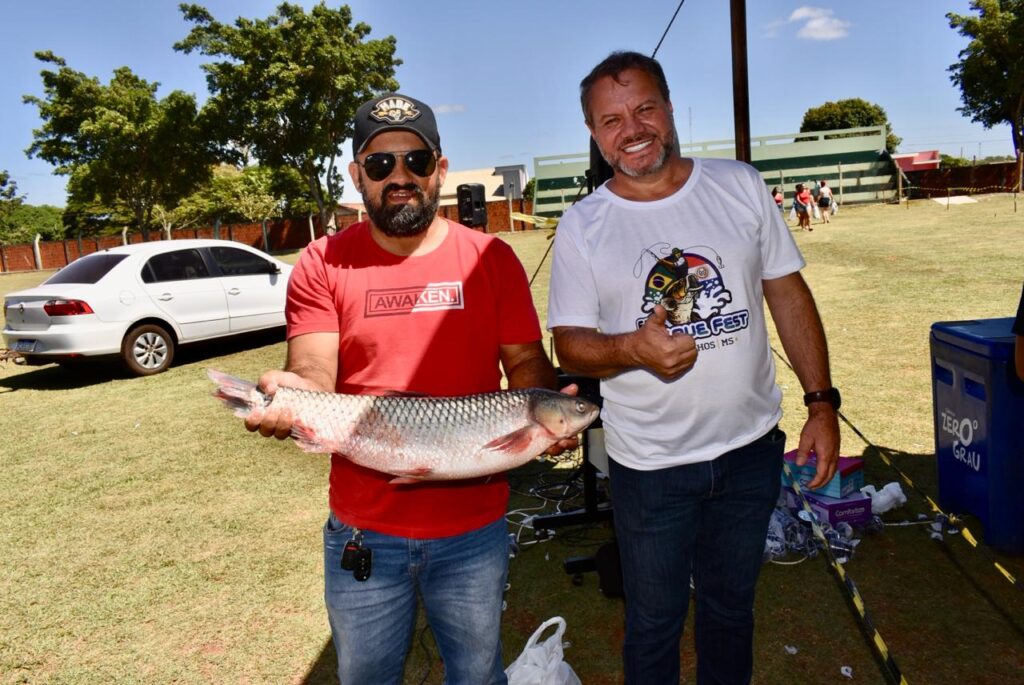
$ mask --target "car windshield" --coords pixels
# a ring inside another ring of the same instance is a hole
[[[123,254],[95,253],[78,259],[60,270],[46,280],[43,284],[94,284],[100,280],[117,264],[128,256]]]

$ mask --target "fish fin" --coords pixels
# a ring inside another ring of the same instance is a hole
[[[423,478],[418,478],[406,476],[397,477],[389,481],[389,485],[398,485],[415,484],[423,482]]]
[[[428,397],[429,395],[425,393],[412,391],[386,390],[383,390],[378,393],[372,393],[377,396],[384,397],[402,397],[417,398]]]
[[[327,447],[318,437],[313,429],[297,419],[293,421],[291,429],[291,436],[302,450],[313,453],[330,453],[332,450]]]
[[[267,400],[258,390],[256,384],[224,373],[213,369],[207,369],[207,376],[218,385],[212,394],[226,404],[229,408],[233,409],[236,416],[245,417],[255,408],[254,399],[262,397],[264,406]]]
[[[390,472],[397,477],[388,482],[392,485],[398,485],[420,483],[428,476],[433,473],[433,469],[429,467],[424,466],[420,467],[415,467],[403,470],[397,470]]]
[[[484,449],[513,453],[524,451],[528,448],[533,439],[534,427],[527,426],[499,437],[484,445]]]

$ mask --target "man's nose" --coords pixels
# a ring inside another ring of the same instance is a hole
[[[409,170],[402,155],[396,155],[396,162],[393,170],[388,179],[389,182],[403,185],[412,182],[414,184],[418,177]]]
[[[623,122],[622,133],[624,137],[630,137],[642,133],[644,129],[642,124],[639,119],[631,114],[629,114],[624,117]]]

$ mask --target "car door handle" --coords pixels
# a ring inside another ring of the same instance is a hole
[[[228,289],[228,294],[233,295],[237,295],[241,293],[240,289],[236,287],[235,287]]]
[[[158,298],[158,300],[163,301],[169,301],[173,299],[173,295],[169,293],[162,293]]]

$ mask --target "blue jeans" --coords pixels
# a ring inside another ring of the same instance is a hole
[[[338,521],[332,512],[324,528],[325,599],[338,661],[339,681],[345,685],[400,685],[405,658],[412,641],[417,604],[417,590],[422,597],[427,618],[445,666],[445,685],[505,684],[500,637],[500,622],[509,555],[509,535],[504,519],[462,535],[435,539],[407,539],[363,530],[363,546],[372,550],[372,570],[369,580],[355,581],[352,572],[340,569],[341,554],[354,529]]]
[[[753,605],[769,520],[779,493],[785,434],[776,428],[761,438],[711,461],[651,471],[636,471],[609,460],[615,530],[622,564],[625,597],[626,625],[623,656],[626,685],[678,685],[680,676],[680,645],[691,592],[690,581],[692,573],[696,600],[695,631],[698,685],[736,685],[750,682],[752,673]]]

